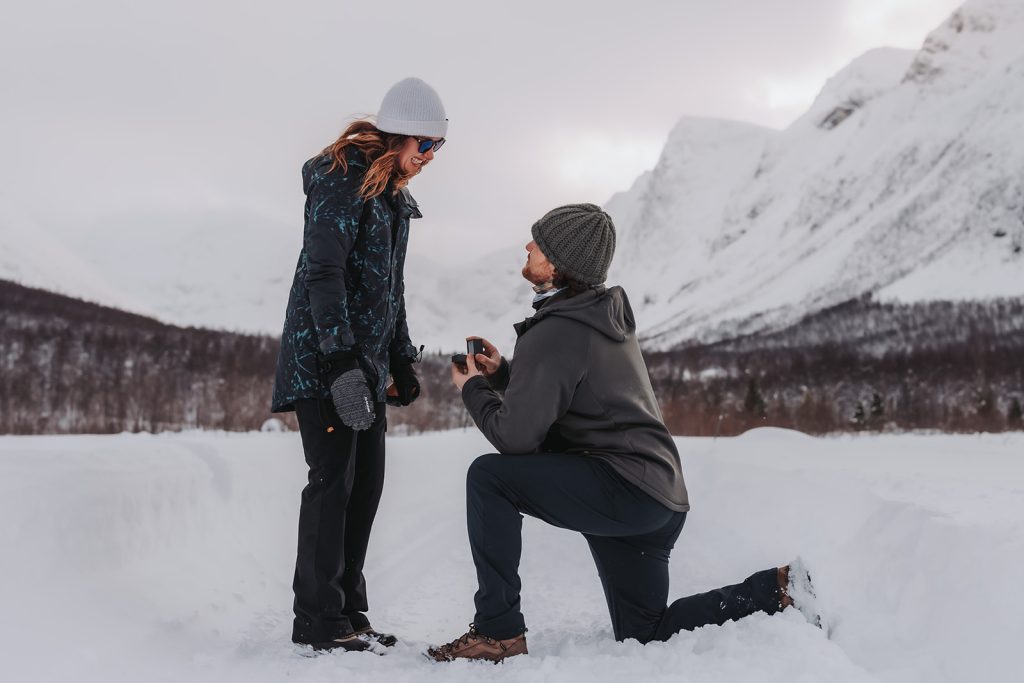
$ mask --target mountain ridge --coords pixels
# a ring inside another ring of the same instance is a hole
[[[901,301],[983,298],[1024,295],[1024,260],[1019,249],[1024,236],[1024,153],[1015,130],[1024,110],[1024,18],[1020,8],[997,0],[976,0],[961,7],[915,51],[871,50],[830,79],[808,112],[782,132],[765,132],[760,140],[737,142],[716,153],[745,159],[717,191],[730,196],[716,215],[704,209],[706,188],[672,169],[688,163],[695,166],[690,175],[698,177],[706,165],[677,133],[693,122],[681,121],[656,167],[639,186],[612,199],[607,207],[626,235],[638,234],[637,222],[646,222],[648,240],[626,240],[617,276],[633,292],[639,323],[649,347],[666,349],[694,338],[705,342],[790,324],[805,314],[868,294]],[[763,149],[753,163],[751,147]],[[657,250],[646,242],[660,239]]]
[[[881,300],[984,299],[1024,295],[1024,148],[1016,143],[1024,102],[1024,6],[1003,0],[972,0],[930,34],[919,50],[879,48],[866,52],[828,80],[807,112],[783,131],[741,122],[685,117],[674,127],[657,165],[605,204],[619,228],[619,247],[609,280],[630,292],[645,346],[660,349],[786,327],[809,313],[869,294]],[[112,214],[65,244],[55,241],[8,201],[0,204],[0,276],[156,317],[167,322],[278,334],[300,240],[295,226],[234,209],[213,208],[173,214]],[[432,349],[457,350],[466,334],[486,335],[506,351],[514,342],[511,323],[529,314],[530,289],[520,275],[528,233],[524,226],[521,242],[501,248],[458,269],[429,262],[427,255],[410,253],[405,284],[413,340]]]

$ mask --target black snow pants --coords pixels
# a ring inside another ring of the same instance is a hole
[[[325,642],[369,625],[366,615],[368,605],[363,569],[370,533],[383,488],[385,464],[385,403],[376,404],[376,419],[369,429],[355,432],[342,424],[330,400],[296,400],[295,405],[308,472],[308,481],[302,492],[299,516],[297,557],[293,584],[294,604],[293,641],[299,643]]]
[[[668,566],[670,553],[685,521],[686,513],[672,511],[618,475],[611,467],[599,459],[578,455],[552,454],[512,455],[489,454],[477,458],[469,468],[467,479],[467,510],[469,537],[479,585],[475,598],[475,625],[479,634],[505,640],[525,631],[525,621],[520,609],[520,565],[522,513],[562,528],[581,532],[588,541],[605,593],[616,640],[634,639],[639,641],[666,640],[678,631],[731,621],[758,611],[778,612],[780,598],[775,567],[754,574],[739,584],[683,598],[666,606],[669,585]]]

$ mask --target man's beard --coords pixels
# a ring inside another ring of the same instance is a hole
[[[538,275],[531,270],[529,263],[527,263],[523,268],[521,272],[524,279],[525,279],[533,285],[535,291],[542,291],[543,289],[547,289],[553,286],[551,279]]]

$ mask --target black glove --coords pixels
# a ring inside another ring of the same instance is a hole
[[[321,371],[325,382],[330,389],[333,404],[338,415],[344,425],[355,431],[368,429],[373,423],[375,418],[374,397],[364,372],[360,366],[357,353],[352,351],[344,351],[327,354],[321,365]]]
[[[418,378],[411,361],[400,361],[392,365],[391,372],[398,397],[389,397],[389,404],[403,406],[408,406],[420,395],[421,387]]]

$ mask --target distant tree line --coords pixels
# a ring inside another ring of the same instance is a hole
[[[107,433],[193,429],[251,430],[260,428],[268,418],[270,386],[276,363],[278,342],[268,337],[172,326],[141,316],[0,280],[0,433],[19,434]]]
[[[1024,392],[1024,302],[1016,298],[981,302],[878,303],[864,297],[814,314],[785,329],[704,345],[694,345],[647,355],[650,372],[669,427],[675,434],[735,435],[755,426],[780,426],[814,434],[845,431],[930,429],[951,432],[1023,430],[1021,411]]]
[[[922,429],[956,432],[1024,430],[1024,301],[1011,300],[971,303],[886,304],[860,299],[814,314],[787,328],[708,344],[693,344],[667,351],[645,353],[652,380],[670,430],[679,435],[733,435],[757,426],[780,426],[812,433]],[[279,342],[277,338],[167,325],[145,317],[0,280],[0,434],[101,433],[192,429],[253,430],[266,424]],[[387,411],[391,433],[410,433],[472,426],[451,380],[447,355],[426,355],[419,366],[423,396],[409,407]],[[294,415],[276,416],[294,430]]]

